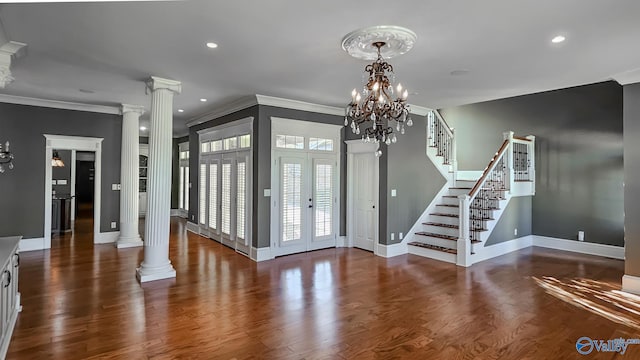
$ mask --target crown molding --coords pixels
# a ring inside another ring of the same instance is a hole
[[[191,127],[236,112],[258,104],[256,97],[252,95],[253,96],[247,96],[239,99],[217,107],[215,109],[197,116],[191,119],[186,123],[187,127]]]
[[[331,115],[344,116],[345,111],[344,108],[317,104],[296,100],[275,97],[256,94],[256,98],[259,105],[271,106],[284,108],[305,111],[319,113]]]
[[[410,109],[411,109],[410,113],[413,114],[422,116],[426,116],[432,109],[425,107],[410,104]]]
[[[627,85],[636,83],[640,83],[640,68],[639,68],[632,70],[614,75],[611,77],[621,85]]]
[[[247,96],[220,106],[215,109],[192,118],[186,124],[188,128],[247,108],[256,105],[270,106],[283,108],[339,116],[344,116],[345,110],[343,108],[312,103],[296,100],[256,94],[256,95]],[[426,116],[432,109],[415,105],[410,105],[411,113],[422,116]]]
[[[89,104],[69,102],[53,100],[34,98],[17,96],[4,94],[0,94],[0,103],[7,103],[32,106],[71,110],[82,111],[107,114],[122,115],[120,107]]]

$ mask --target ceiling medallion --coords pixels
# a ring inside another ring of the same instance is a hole
[[[353,88],[351,101],[345,110],[345,126],[351,126],[352,132],[359,135],[361,131],[361,126],[365,128],[361,138],[365,142],[385,143],[387,146],[398,141],[393,131],[393,124],[402,135],[405,131],[405,125],[412,126],[413,122],[410,117],[410,108],[407,102],[408,92],[401,84],[394,86],[395,77],[392,65],[388,63],[383,59],[404,54],[412,48],[416,38],[416,34],[405,28],[394,26],[376,26],[355,31],[345,36],[342,42],[343,49],[353,57],[375,61],[365,67],[366,80],[361,92]],[[379,156],[383,153],[379,145],[374,155]]]

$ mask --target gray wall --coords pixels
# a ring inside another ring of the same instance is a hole
[[[640,219],[640,140],[640,96],[640,83],[624,86],[624,179],[625,241],[625,274],[640,277],[640,222],[637,220]]]
[[[0,107],[0,141],[11,141],[11,149],[15,156],[15,168],[0,175],[0,187],[3,191],[3,206],[0,206],[0,236],[21,235],[27,238],[43,238],[45,166],[50,166],[50,161],[45,163],[45,139],[43,134],[50,134],[104,138],[102,146],[101,232],[113,231],[110,227],[110,222],[114,221],[119,225],[119,191],[111,191],[111,183],[120,183],[120,160],[122,120],[120,116],[68,110],[54,109],[2,103]]]
[[[58,154],[60,158],[63,162],[65,166],[63,167],[52,167],[52,180],[66,180],[68,184],[64,185],[53,185],[52,189],[58,197],[63,197],[70,196],[71,192],[71,150],[58,150]]]
[[[442,110],[442,114],[449,125],[455,128],[458,142],[459,170],[482,170],[503,141],[502,132],[512,130],[519,136],[536,135],[536,194],[532,201],[532,234],[567,239],[577,239],[578,230],[585,231],[585,241],[623,247],[623,158],[622,87],[613,81],[480,103]]]
[[[489,238],[483,246],[488,246],[525,236],[532,235],[532,197],[528,196],[524,197],[512,197],[493,230]],[[514,235],[514,229],[517,229],[517,235]]]
[[[414,125],[406,130],[405,135],[397,134],[398,142],[383,149],[386,154],[386,166],[380,166],[381,189],[386,189],[386,212],[385,217],[381,219],[381,224],[386,223],[386,233],[380,232],[380,242],[384,244],[400,243],[399,232],[404,232],[404,237],[446,182],[444,178],[426,155],[426,132],[427,122],[426,117],[412,115]],[[390,233],[395,233],[395,241],[390,239]],[[396,189],[396,197],[391,196],[392,189]],[[382,178],[386,178],[386,184],[384,187]]]

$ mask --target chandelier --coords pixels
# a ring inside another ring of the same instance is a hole
[[[376,60],[365,67],[366,78],[362,91],[354,89],[351,94],[351,100],[345,110],[345,126],[350,126],[353,133],[361,136],[364,142],[384,143],[388,145],[397,141],[394,129],[403,135],[405,131],[405,125],[411,127],[413,122],[410,116],[410,107],[407,102],[408,90],[403,88],[401,84],[394,86],[394,73],[393,66],[384,60],[383,50],[386,58],[403,54],[411,49],[416,38],[416,34],[407,29],[395,26],[378,26],[354,31],[343,38],[342,48],[355,58]],[[383,153],[379,146],[375,153],[377,157]]]
[[[9,151],[9,148],[10,144],[8,140],[4,145],[0,144],[0,173],[4,173],[5,171],[5,165],[10,170],[14,168],[12,161],[14,159],[14,155]]]

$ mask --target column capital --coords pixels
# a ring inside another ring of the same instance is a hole
[[[146,85],[149,90],[154,91],[160,89],[167,89],[177,94],[181,94],[181,82],[179,81],[173,80],[152,76],[147,80]]]
[[[144,106],[127,104],[122,104],[121,107],[122,114],[128,113],[129,112],[133,112],[138,114],[139,116],[143,114],[146,110]]]

